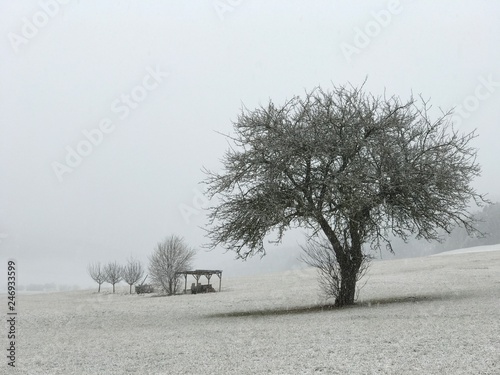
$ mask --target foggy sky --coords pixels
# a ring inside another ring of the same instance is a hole
[[[477,128],[479,136],[475,141],[484,174],[473,185],[494,200],[500,200],[498,161],[500,77],[500,3],[492,1],[265,1],[261,0],[153,1],[0,1],[0,277],[5,276],[7,258],[15,258],[19,264],[19,283],[59,283],[93,285],[84,268],[90,261],[125,261],[130,255],[145,261],[156,243],[172,233],[183,236],[188,244],[200,250],[194,268],[219,268],[230,274],[268,271],[293,264],[301,233],[286,236],[285,243],[277,247],[270,244],[266,258],[233,262],[234,254],[216,250],[210,253],[203,251],[206,202],[201,198],[203,167],[218,171],[227,142],[219,133],[230,133],[242,105],[251,109],[272,99],[276,104],[319,85],[327,89],[333,84],[361,84],[367,77],[366,91],[408,98],[412,92],[432,101],[435,112],[457,107],[456,127],[465,132]]]

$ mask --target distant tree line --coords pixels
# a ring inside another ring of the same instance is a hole
[[[80,289],[80,286],[76,284],[72,285],[63,284],[49,283],[41,284],[35,283],[31,283],[26,285],[22,284],[16,285],[16,290],[22,292],[50,292],[65,291],[76,290]],[[0,288],[0,291],[5,291],[7,290],[5,286]]]
[[[129,292],[132,293],[132,285],[138,282],[144,276],[144,268],[141,262],[132,258],[130,258],[125,266],[120,265],[116,261],[107,263],[108,264],[103,265],[99,262],[88,264],[87,270],[92,279],[98,284],[98,292],[100,292],[102,283],[108,283],[112,285],[113,293],[115,293],[115,285],[123,280],[129,285]]]
[[[466,230],[460,227],[455,228],[446,238],[444,242],[435,244],[433,251],[435,253],[457,249],[479,246],[491,245],[500,243],[500,203],[485,205],[481,211],[477,212],[473,215],[477,222],[476,227],[483,235],[469,236]]]
[[[430,243],[428,241],[411,238],[406,242],[398,238],[391,238],[392,245],[395,251],[394,255],[388,255],[378,254],[383,258],[391,258],[394,256],[402,258],[431,255],[446,251],[470,247],[500,244],[500,203],[493,203],[485,206],[479,211],[472,214],[472,216],[476,222],[476,226],[479,232],[475,236],[470,236],[464,228],[458,227],[452,230],[449,234],[443,231],[440,232],[442,241]]]

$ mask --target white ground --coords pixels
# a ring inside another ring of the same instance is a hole
[[[86,291],[20,296],[17,353],[18,368],[14,372],[7,366],[4,354],[0,368],[2,374],[318,374],[500,374],[500,250],[430,257],[374,262],[357,306],[338,310],[301,312],[300,308],[320,304],[314,270],[301,270],[272,275],[223,280],[223,293],[161,297],[100,293]]]

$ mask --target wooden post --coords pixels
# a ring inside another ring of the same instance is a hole
[[[185,280],[185,285],[184,294],[188,293],[187,292],[187,273],[184,274]]]
[[[219,278],[219,293],[221,290],[221,286],[222,272],[221,272],[218,274]]]

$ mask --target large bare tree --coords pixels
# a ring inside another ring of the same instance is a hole
[[[120,265],[115,261],[116,262],[110,262],[104,266],[105,280],[106,282],[111,284],[112,286],[113,293],[115,293],[115,284],[119,283],[122,279],[122,266]]]
[[[101,286],[106,280],[104,269],[101,265],[100,261],[95,263],[90,263],[87,268],[87,271],[93,280],[97,283],[98,283],[98,293],[100,292]]]
[[[132,285],[137,282],[143,277],[144,273],[144,269],[140,261],[132,258],[130,258],[127,263],[122,269],[122,277],[125,282],[129,285],[129,292],[131,295],[132,289]]]
[[[471,181],[480,174],[480,167],[476,161],[476,149],[470,145],[476,132],[461,134],[452,127],[449,113],[442,113],[433,121],[430,116],[428,103],[421,99],[401,100],[397,97],[376,97],[364,92],[364,87],[338,86],[327,92],[318,87],[300,97],[294,97],[279,107],[272,102],[253,110],[243,109],[234,125],[234,135],[228,136],[231,146],[223,158],[223,172],[206,171],[207,195],[218,203],[210,210],[208,235],[211,249],[220,245],[236,252],[239,257],[246,258],[258,253],[265,255],[264,240],[270,233],[277,233],[276,241],[280,241],[287,230],[295,226],[309,227],[313,235],[321,233],[327,238],[340,268],[340,290],[334,305],[342,306],[354,303],[357,279],[364,260],[363,245],[368,243],[375,249],[385,244],[392,250],[388,237],[391,233],[405,239],[410,235],[431,240],[439,240],[439,228],[449,232],[456,224],[474,232],[474,221],[468,210],[471,200],[480,205],[485,199],[471,187]]]
[[[196,253],[196,251],[187,246],[183,239],[180,237],[172,235],[161,242],[157,244],[156,248],[150,258],[149,272],[150,278],[154,284],[158,286],[162,289],[169,295],[173,295],[178,291],[180,283],[180,276],[176,273],[189,269]]]

